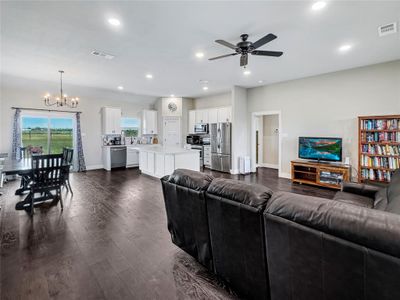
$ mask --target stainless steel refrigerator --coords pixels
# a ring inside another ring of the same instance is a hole
[[[210,132],[211,154],[211,169],[220,171],[225,172],[230,172],[231,166],[231,123],[211,123],[210,126]]]

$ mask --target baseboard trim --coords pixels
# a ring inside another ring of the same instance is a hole
[[[284,178],[291,179],[291,174],[290,173],[280,172],[279,176],[280,178]]]
[[[86,170],[92,170],[103,169],[103,165],[101,164],[97,164],[99,165],[92,165],[86,166]]]
[[[277,164],[261,163],[257,165],[261,166],[259,167],[263,167],[275,169],[279,169],[279,165]]]

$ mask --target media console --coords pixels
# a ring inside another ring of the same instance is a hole
[[[292,182],[303,184],[307,184],[331,188],[336,189],[340,189],[342,181],[350,181],[351,175],[351,166],[339,163],[326,163],[316,162],[301,160],[295,160],[291,162],[291,174]]]

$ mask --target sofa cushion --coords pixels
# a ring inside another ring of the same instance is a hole
[[[335,195],[333,199],[334,200],[363,207],[372,208],[374,203],[373,199],[369,197],[351,193],[347,192],[340,191],[335,194]]]
[[[374,206],[373,208],[378,210],[385,211],[387,207],[388,203],[387,190],[387,188],[383,188],[375,194]]]
[[[173,174],[169,176],[168,181],[172,183],[195,190],[200,191],[205,191],[213,180],[212,176],[199,172],[191,170],[185,169],[176,169]]]
[[[270,198],[273,193],[272,190],[262,185],[246,183],[242,181],[227,179],[219,178],[215,178],[212,182],[208,188],[207,192],[210,194],[228,199],[237,202],[251,206],[257,208],[264,207],[266,203]]]
[[[397,214],[400,214],[400,170],[399,168],[392,176],[391,181],[387,189],[387,192],[388,204],[386,208],[386,211]]]

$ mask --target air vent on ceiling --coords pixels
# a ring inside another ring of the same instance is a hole
[[[392,23],[384,25],[378,27],[378,33],[380,37],[385,36],[391,34],[393,34],[397,32],[397,23],[395,22]]]
[[[108,59],[110,60],[116,57],[114,55],[102,52],[101,51],[93,50],[91,53],[92,55],[102,57],[106,59]]]

